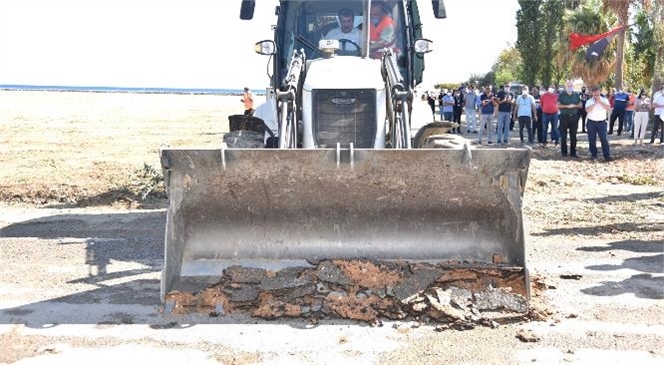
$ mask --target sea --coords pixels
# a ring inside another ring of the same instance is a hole
[[[0,90],[19,91],[42,91],[65,92],[82,92],[105,93],[130,93],[153,94],[173,94],[204,95],[213,94],[220,95],[243,95],[243,89],[226,89],[204,88],[166,88],[144,87],[120,87],[98,86],[77,86],[43,85],[13,85],[0,85]],[[261,90],[251,90],[255,95],[265,95],[265,89]]]

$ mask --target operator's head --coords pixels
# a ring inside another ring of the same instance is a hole
[[[600,96],[600,90],[599,86],[593,86],[591,89],[592,95],[596,97],[596,96]]]
[[[341,31],[344,33],[349,33],[353,30],[354,22],[354,14],[352,10],[348,8],[343,8],[339,11],[338,15]]]
[[[244,91],[246,92],[250,90],[249,89],[248,87],[244,87]]]
[[[375,26],[377,26],[380,22],[387,14],[386,8],[386,4],[384,2],[380,1],[374,1],[371,5],[370,15],[371,17],[371,23]]]

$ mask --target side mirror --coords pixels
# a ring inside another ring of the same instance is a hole
[[[425,39],[416,39],[414,43],[414,51],[418,54],[424,54],[433,51],[433,43],[431,40]]]
[[[439,19],[443,19],[446,18],[446,11],[445,7],[444,2],[443,0],[432,0],[433,10],[435,18]]]
[[[255,0],[243,0],[241,4],[240,17],[240,19],[245,20],[250,20],[253,18],[255,6]]]
[[[276,54],[276,44],[271,40],[262,40],[264,41],[257,42],[255,45],[255,52],[262,55],[272,55]]]

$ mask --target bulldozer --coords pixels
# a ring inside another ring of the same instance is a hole
[[[467,140],[444,133],[449,126],[434,121],[428,104],[418,102],[413,90],[423,79],[425,54],[433,50],[433,42],[423,37],[417,0],[333,0],[281,0],[275,10],[274,39],[256,42],[256,53],[267,56],[270,81],[265,103],[256,107],[254,116],[231,116],[231,131],[217,149],[161,149],[160,154],[169,201],[167,213],[164,264],[161,281],[162,301],[170,293],[196,292],[215,284],[229,267],[263,268],[270,270],[310,266],[327,259],[360,259],[417,262],[444,262],[519,272],[518,292],[529,297],[529,281],[526,263],[522,202],[530,158],[529,148],[489,149],[472,146]],[[339,26],[339,11],[343,8],[353,11],[355,29],[360,35],[358,41],[328,38],[328,33]],[[391,23],[390,41],[376,49],[378,34],[372,14],[376,6]],[[251,22],[256,1],[242,0],[239,18]],[[447,17],[444,1],[431,1],[435,19]],[[235,143],[249,137],[251,144]]]

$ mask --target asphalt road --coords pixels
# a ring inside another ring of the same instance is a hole
[[[0,215],[0,362],[23,364],[116,364],[120,363],[205,364],[430,364],[444,363],[483,364],[664,364],[664,242],[646,242],[635,240],[612,241],[609,237],[575,239],[566,232],[552,232],[529,237],[529,268],[549,288],[542,292],[554,314],[546,321],[505,325],[494,329],[482,327],[467,331],[436,331],[434,326],[408,322],[386,322],[380,328],[349,321],[329,320],[313,325],[302,319],[267,321],[239,315],[214,317],[198,315],[162,315],[159,297],[159,276],[162,265],[165,211],[129,211],[86,209],[39,209],[2,206]]]

